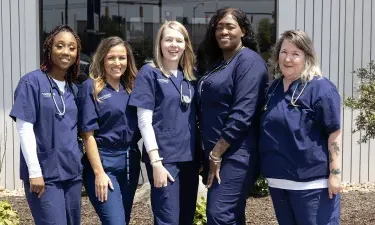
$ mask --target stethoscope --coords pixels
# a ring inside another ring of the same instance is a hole
[[[179,91],[180,95],[180,100],[182,105],[187,106],[191,103],[192,99],[192,94],[190,84],[189,82],[186,82],[188,87],[189,95],[190,96],[184,95],[183,90],[183,83],[185,79],[184,77],[183,79],[180,84],[180,88],[179,90],[173,80],[172,80],[170,76],[169,78],[174,86],[175,86],[178,91]],[[184,76],[184,74],[182,75]]]
[[[50,77],[46,74],[48,80],[50,84],[50,93],[53,100],[56,108],[57,110],[56,114],[58,114],[60,116],[64,116],[65,114],[66,108],[65,103],[63,99],[63,96],[60,90],[55,86],[53,84]],[[58,93],[60,97],[63,107],[62,112],[59,108],[54,95],[53,90],[56,90]]]
[[[182,104],[185,105],[189,105],[191,103],[192,99],[192,95],[191,91],[190,84],[191,83],[187,82],[189,94],[189,96],[183,94],[183,80],[180,85],[180,95],[181,99],[180,99]]]
[[[298,82],[295,87],[290,101],[290,105],[294,107],[298,107],[301,105],[296,104],[296,103],[302,94],[305,89],[308,82],[304,82],[303,81],[304,85],[301,91],[298,95],[299,96],[295,97],[296,89],[297,91],[298,87],[302,82]],[[278,87],[280,83],[283,79],[280,79],[273,89],[272,90],[270,97],[267,100],[265,105],[264,105],[262,109],[263,111],[267,111],[268,105],[271,99],[274,94],[274,93]],[[268,96],[269,90],[269,88],[266,93],[266,96]]]

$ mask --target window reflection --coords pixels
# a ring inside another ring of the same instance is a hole
[[[262,56],[267,60],[269,56],[269,50],[271,46],[275,41],[276,27],[274,11],[275,13],[276,0],[259,0],[227,1],[219,0],[210,1],[190,0],[45,0],[41,2],[42,8],[42,16],[41,20],[42,32],[42,43],[47,34],[57,25],[67,23],[77,32],[82,41],[82,49],[81,58],[84,72],[86,72],[92,55],[101,39],[110,36],[116,35],[121,37],[131,44],[138,68],[148,61],[152,60],[154,39],[161,22],[168,20],[177,20],[185,25],[190,34],[193,45],[195,50],[203,39],[205,34],[208,22],[216,9],[226,6],[236,7],[241,9],[247,14],[252,25],[253,31],[257,34]]]

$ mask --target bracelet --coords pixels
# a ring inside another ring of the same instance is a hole
[[[220,160],[223,158],[219,157],[214,156],[212,150],[209,154],[209,157],[216,161],[222,161]]]
[[[152,165],[155,163],[163,160],[164,159],[160,157],[155,159],[154,159],[151,161],[150,162],[151,166]]]
[[[222,159],[223,158],[220,158],[213,156],[212,151],[209,153],[209,160],[210,160],[216,164],[221,163]]]

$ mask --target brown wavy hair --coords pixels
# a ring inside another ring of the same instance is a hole
[[[175,30],[181,33],[184,37],[185,45],[185,49],[183,55],[182,55],[179,63],[182,68],[184,73],[185,79],[191,81],[196,79],[193,70],[195,62],[195,57],[189,35],[186,29],[182,24],[177,21],[167,21],[160,27],[158,31],[156,36],[155,47],[154,58],[153,62],[155,67],[159,68],[165,76],[169,77],[169,72],[164,67],[162,63],[162,59],[163,57],[161,47],[161,40],[163,39],[164,29],[169,28]]]
[[[43,46],[43,60],[40,66],[41,71],[45,72],[45,73],[50,71],[51,70],[53,65],[52,66],[51,54],[53,42],[56,35],[62,32],[68,32],[72,34],[75,38],[77,43],[77,55],[76,59],[74,63],[67,71],[66,76],[65,78],[68,83],[72,83],[77,77],[79,73],[80,67],[80,61],[81,43],[80,39],[73,29],[70,26],[66,25],[61,25],[56,27],[48,34],[48,35],[45,40]]]
[[[94,97],[98,102],[98,94],[102,91],[106,84],[106,74],[104,66],[104,61],[106,56],[112,47],[119,45],[123,45],[125,47],[127,56],[127,66],[125,72],[121,75],[120,82],[129,94],[132,91],[134,84],[137,72],[137,68],[136,67],[134,58],[131,47],[128,43],[117,36],[112,36],[102,40],[97,48],[95,53],[93,57],[93,61],[90,67],[89,71],[90,76],[94,81]]]

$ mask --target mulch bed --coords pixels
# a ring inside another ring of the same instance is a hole
[[[373,192],[366,193],[358,192],[349,192],[343,194],[342,201],[342,208],[341,215],[342,225],[375,225],[375,193]],[[248,199],[247,209],[246,213],[248,219],[247,224],[258,225],[266,225],[277,224],[276,218],[275,218],[271,200],[268,196],[261,198],[252,198]],[[25,197],[20,197],[9,196],[5,197],[0,197],[0,200],[7,200],[19,214],[21,219],[21,224],[29,225],[34,223],[33,222]],[[145,202],[135,204],[133,208],[131,225],[152,225],[152,215],[150,207]],[[87,197],[82,197],[82,225],[100,225],[98,218]]]

